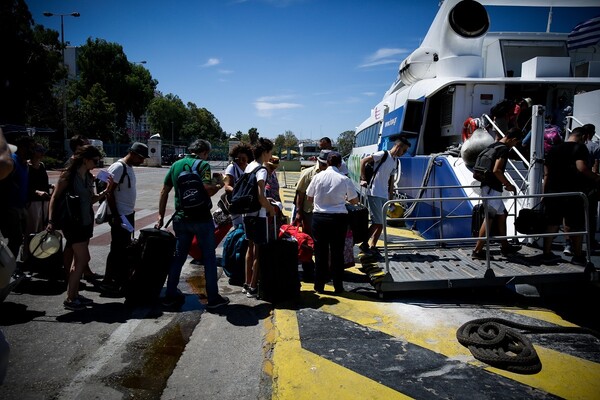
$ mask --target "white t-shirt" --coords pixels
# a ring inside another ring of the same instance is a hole
[[[234,180],[234,184],[244,172],[239,166],[239,165],[234,162],[228,165],[225,170],[224,174],[227,175],[233,176]]]
[[[266,185],[267,177],[267,168],[262,168],[256,173],[257,183],[261,181]],[[244,172],[247,173],[251,173],[255,169],[262,165],[255,161],[251,161],[253,162],[249,163]],[[257,212],[245,214],[251,216],[256,216],[265,217],[267,216],[266,209],[263,207]],[[262,194],[264,195],[264,190]],[[259,189],[260,191],[260,186]]]
[[[134,213],[136,198],[136,179],[133,167],[126,164],[127,168],[127,176],[125,176],[123,181],[120,185],[118,184],[124,172],[123,164],[118,161],[109,166],[108,170],[113,176],[113,180],[117,186],[113,192],[116,205],[119,215],[128,215]],[[122,159],[119,161],[125,162]]]
[[[389,186],[388,188],[390,177],[397,171],[397,158],[393,157],[389,153],[385,161],[381,166],[378,166],[384,154],[384,151],[379,151],[372,154],[374,162],[374,171],[377,167],[377,172],[374,176],[368,191],[369,195],[388,199],[389,195]]]
[[[330,166],[326,169],[313,177],[307,189],[306,195],[314,198],[314,205],[313,212],[318,213],[335,213],[346,214],[347,210],[345,206],[346,199],[351,200],[357,197],[357,193],[351,180],[340,172],[336,167]]]

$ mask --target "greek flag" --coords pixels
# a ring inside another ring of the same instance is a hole
[[[600,40],[600,15],[577,25],[568,36],[567,46],[569,51],[577,49],[596,45]]]

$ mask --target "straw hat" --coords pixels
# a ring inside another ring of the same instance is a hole
[[[58,252],[61,247],[62,243],[62,236],[59,232],[53,231],[55,232],[42,231],[33,236],[30,242],[29,247],[30,252],[33,256],[37,258],[42,259],[49,257],[54,254]]]

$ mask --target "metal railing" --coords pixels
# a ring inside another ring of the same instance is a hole
[[[386,274],[389,270],[390,251],[397,244],[399,249],[406,249],[411,244],[422,246],[426,245],[437,244],[442,247],[450,243],[456,243],[475,242],[479,240],[486,240],[486,276],[493,273],[490,264],[490,241],[495,240],[513,239],[513,240],[563,236],[583,236],[587,250],[586,254],[587,262],[591,263],[590,252],[588,201],[586,194],[579,192],[567,192],[565,193],[554,193],[519,195],[481,197],[477,198],[465,196],[443,197],[434,197],[414,199],[409,198],[403,199],[395,199],[387,201],[382,208],[383,216],[384,253]],[[486,237],[477,237],[471,236],[447,238],[442,236],[437,239],[414,239],[404,238],[403,240],[394,242],[388,234],[388,221],[403,221],[431,220],[443,227],[443,220],[457,218],[471,218],[473,215],[444,215],[443,209],[444,202],[458,201],[462,203],[469,201],[482,201],[484,209],[484,215],[487,216],[489,207],[488,202],[497,199],[514,201],[514,212],[507,215],[515,217],[518,215],[518,206],[519,200],[533,198],[540,199],[539,204],[542,198],[578,196],[583,200],[584,225],[585,229],[581,231],[523,234],[519,233],[512,235],[498,236],[490,235],[490,223],[489,218],[485,218],[486,224]],[[440,214],[436,215],[417,217],[405,216],[397,218],[387,217],[389,208],[394,203],[439,203]],[[460,188],[452,185],[452,187],[437,187],[440,188]]]

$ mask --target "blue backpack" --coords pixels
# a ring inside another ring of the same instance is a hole
[[[229,278],[229,284],[239,285],[243,284],[245,280],[245,258],[248,246],[248,242],[242,225],[238,225],[233,231],[229,232],[225,238],[223,245],[222,265],[225,273]]]

